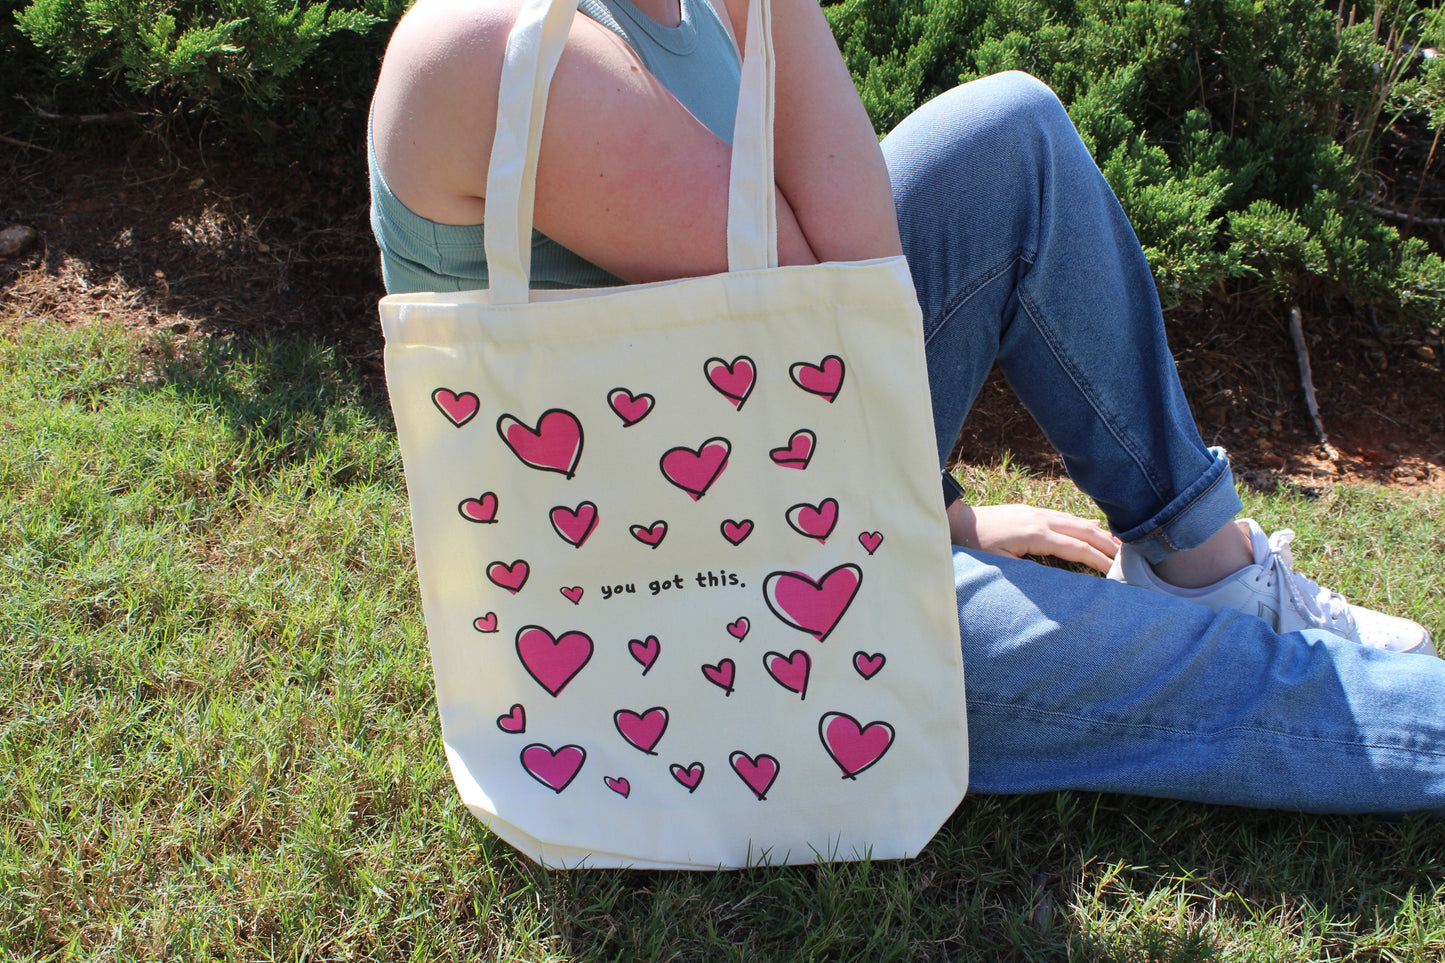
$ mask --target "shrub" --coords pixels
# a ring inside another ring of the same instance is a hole
[[[1406,239],[1367,207],[1376,189],[1375,169],[1385,130],[1403,122],[1445,130],[1445,58],[1424,59],[1420,49],[1445,46],[1445,11],[1416,7],[1414,0],[1387,0],[1360,23],[1313,0],[839,0],[826,11],[877,129],[884,132],[919,104],[954,84],[1006,69],[1024,69],[1049,83],[1060,96],[1136,227],[1167,304],[1199,297],[1220,284],[1251,287],[1282,300],[1339,298],[1413,322],[1445,322],[1445,263],[1417,239]]]

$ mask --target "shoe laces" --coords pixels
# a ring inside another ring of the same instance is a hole
[[[1290,544],[1296,536],[1291,529],[1282,529],[1269,536],[1270,556],[1261,566],[1255,581],[1263,581],[1266,588],[1274,588],[1281,603],[1287,599],[1300,616],[1315,626],[1342,629],[1348,634],[1353,635],[1355,627],[1349,604],[1342,595],[1320,586],[1305,576],[1292,570],[1293,559]]]

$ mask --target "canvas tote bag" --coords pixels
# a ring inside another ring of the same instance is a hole
[[[935,459],[919,312],[904,258],[777,268],[772,165],[772,57],[767,0],[751,3],[731,176],[727,274],[664,283],[560,292],[527,291],[534,174],[548,86],[577,0],[527,0],[508,43],[488,185],[486,238],[490,291],[390,296],[381,301],[387,380],[401,444],[445,750],[462,800],[499,836],[546,866],[711,868],[916,855],[963,797],[968,769],[962,667],[946,525]]]

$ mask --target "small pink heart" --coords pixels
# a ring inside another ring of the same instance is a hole
[[[765,669],[781,686],[805,698],[811,664],[810,658],[804,650],[795,650],[788,656],[784,656],[780,653],[771,651],[766,653],[763,658]]]
[[[725,658],[715,665],[705,664],[701,667],[701,671],[708,680],[720,688],[724,689],[726,695],[730,696],[733,691],[733,684],[735,676],[735,663],[730,659]]]
[[[549,513],[549,519],[555,532],[566,542],[580,548],[597,526],[599,519],[598,509],[595,503],[590,501],[583,501],[577,505],[575,509],[564,506],[554,506]]]
[[[486,575],[491,582],[515,595],[523,586],[528,579],[530,568],[527,562],[523,560],[516,560],[509,565],[499,561],[493,562],[487,566]]]
[[[624,777],[604,777],[604,782],[609,789],[626,799],[630,794],[630,781]]]
[[[709,358],[704,366],[705,375],[710,384],[739,410],[752,391],[755,383],[755,366],[752,360],[746,356],[739,356],[729,363],[720,358]]]
[[[560,589],[561,594],[575,605],[580,603],[580,600],[583,595],[583,589],[580,585],[579,586],[565,587]]]
[[[457,393],[445,388],[437,388],[432,392],[431,399],[436,406],[456,427],[460,428],[472,420],[478,412],[480,406],[478,396],[470,392]]]
[[[514,704],[508,713],[498,717],[496,721],[498,728],[507,733],[515,734],[525,732],[526,720],[524,707],[520,704]]]
[[[650,546],[655,549],[661,542],[667,533],[668,526],[665,521],[659,520],[654,522],[651,526],[633,525],[629,529],[634,538],[641,542]]]
[[[738,545],[748,537],[752,531],[754,526],[750,518],[740,521],[728,520],[724,521],[721,525],[721,532],[724,538],[733,545]]]
[[[637,423],[649,414],[655,403],[655,397],[649,393],[634,394],[626,388],[619,387],[611,390],[607,396],[609,405],[622,421],[625,428]]]
[[[643,666],[643,675],[647,674],[660,652],[660,643],[656,636],[648,635],[645,640],[633,639],[629,641],[629,652],[636,661]]]
[[[802,362],[794,363],[789,370],[790,378],[803,390],[823,397],[831,404],[835,399],[842,386],[845,370],[843,360],[835,355],[828,355],[818,365]]]
[[[628,710],[617,710],[613,716],[615,728],[629,744],[649,755],[655,755],[655,747],[665,733],[669,719],[669,712],[661,706],[651,708],[639,713]]]
[[[780,769],[780,764],[776,758],[768,754],[760,754],[754,757],[740,751],[735,751],[729,755],[729,761],[732,768],[759,800],[764,800],[768,790],[776,779]]]
[[[498,506],[497,496],[491,492],[487,492],[476,498],[466,498],[459,503],[458,510],[462,517],[467,520],[478,523],[493,523],[497,521],[496,514]]]
[[[779,466],[802,470],[807,468],[814,453],[816,442],[816,435],[810,429],[799,429],[792,434],[787,445],[772,449],[769,454],[773,462]]]
[[[554,750],[542,743],[534,743],[523,749],[520,757],[523,768],[535,779],[555,792],[560,793],[573,781],[586,759],[586,751],[581,746],[568,744]]]
[[[490,612],[482,616],[475,618],[472,624],[475,630],[480,633],[493,633],[497,631],[497,617],[494,612]]]
[[[727,632],[740,642],[747,636],[750,629],[750,621],[745,617],[741,617],[727,625]]]
[[[871,557],[883,540],[882,533],[876,532],[862,532],[858,537],[859,542]]]
[[[685,766],[678,764],[672,764],[669,769],[674,779],[688,789],[691,794],[699,786],[704,774],[704,765],[700,762],[693,762],[690,766]]]
[[[844,778],[851,779],[877,762],[889,749],[894,738],[894,729],[890,724],[880,721],[871,722],[865,726],[846,713],[829,712],[820,717],[819,734],[826,750],[843,772]]]
[[[715,437],[706,440],[696,450],[681,446],[670,449],[661,456],[659,466],[664,476],[669,482],[685,491],[695,501],[704,495],[726,468],[731,453],[731,444],[726,438]]]
[[[497,423],[497,430],[503,441],[524,464],[541,470],[561,473],[570,479],[575,473],[583,447],[583,436],[581,424],[575,415],[562,409],[549,409],[540,416],[536,428],[529,427],[510,414],[501,415]]]
[[[802,503],[789,507],[786,513],[787,524],[800,534],[824,542],[832,532],[838,521],[838,502],[832,498],[826,498],[817,505]]]
[[[854,654],[853,660],[855,669],[864,679],[870,679],[882,669],[886,662],[886,656],[881,653],[870,654],[863,651],[859,651]]]

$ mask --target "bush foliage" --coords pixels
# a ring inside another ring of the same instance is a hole
[[[1251,289],[1281,300],[1350,304],[1388,319],[1445,324],[1445,262],[1381,217],[1382,150],[1391,129],[1408,129],[1433,147],[1406,172],[1423,182],[1445,167],[1445,57],[1426,55],[1445,46],[1445,12],[1424,0],[1382,0],[1373,7],[1324,6],[1321,0],[823,0],[826,11],[875,126],[884,132],[920,103],[955,84],[1009,68],[1032,72],[1056,89],[1132,220],[1154,267],[1165,304],[1201,298],[1211,291]],[[140,108],[167,115],[201,114],[234,136],[260,137],[275,149],[300,153],[355,144],[360,118],[389,29],[407,0],[2,0],[0,9],[14,10],[14,25],[0,24],[0,86],[4,101],[19,93],[37,105]]]

